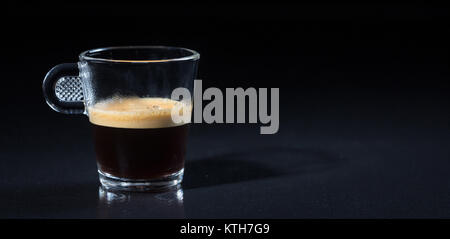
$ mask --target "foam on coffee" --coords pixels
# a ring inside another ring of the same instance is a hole
[[[191,114],[192,109],[191,105],[187,105],[181,102],[165,98],[142,98],[136,97],[120,98],[116,97],[111,99],[99,102],[88,108],[89,119],[91,123],[102,126],[106,126],[120,128],[164,128],[182,125],[184,123],[178,124],[174,123],[171,117],[172,109],[177,106],[187,107],[189,114]]]

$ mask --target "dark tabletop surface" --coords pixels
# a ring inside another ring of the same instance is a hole
[[[0,170],[0,217],[17,218],[25,217],[40,218],[276,218],[287,218],[448,217],[450,212],[450,141],[448,111],[445,104],[436,104],[438,100],[442,103],[442,96],[436,91],[432,99],[423,97],[415,101],[398,99],[373,103],[369,100],[364,101],[324,100],[317,91],[306,96],[297,96],[299,104],[282,107],[280,129],[276,135],[259,135],[258,125],[195,125],[191,128],[184,181],[181,189],[160,193],[128,193],[108,192],[99,187],[89,122],[85,116],[67,116],[53,112],[42,103],[41,116],[19,120],[13,117],[2,135],[2,157]],[[336,93],[321,91],[331,97]],[[22,114],[11,109],[10,114]]]

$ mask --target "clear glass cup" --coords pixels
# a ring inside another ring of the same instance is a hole
[[[103,186],[108,189],[131,190],[161,190],[180,184],[183,178],[185,153],[188,130],[188,123],[173,123],[170,112],[179,101],[170,99],[173,90],[180,87],[187,89],[192,93],[200,55],[195,51],[184,48],[157,46],[128,46],[126,47],[112,47],[89,50],[79,54],[79,63],[68,63],[57,65],[48,72],[43,83],[44,96],[49,106],[56,111],[67,114],[87,114],[93,127],[96,156],[100,181]]]

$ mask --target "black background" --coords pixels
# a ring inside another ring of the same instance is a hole
[[[29,4],[8,2],[3,15],[2,87],[3,111],[1,120],[0,217],[140,217],[237,218],[448,217],[450,212],[449,89],[448,8],[420,3],[401,4],[291,3],[258,4],[225,2],[204,4],[196,3],[93,3],[71,2]],[[98,197],[98,185],[89,124],[85,116],[66,116],[52,111],[43,100],[41,85],[46,72],[56,64],[77,61],[79,52],[93,48],[120,45],[171,45],[196,49],[201,55],[198,78],[203,79],[203,87],[275,87],[280,88],[280,131],[274,135],[259,135],[258,125],[194,125],[191,130],[181,208],[151,195],[128,195],[126,203],[104,204]]]

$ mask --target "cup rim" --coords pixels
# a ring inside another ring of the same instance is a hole
[[[89,50],[82,52],[79,56],[80,61],[95,61],[99,62],[118,63],[153,63],[172,62],[192,60],[197,60],[200,58],[200,54],[196,51],[186,48],[181,47],[165,46],[152,46],[146,45],[148,46],[119,46],[107,47],[97,48]],[[89,56],[86,54],[101,52],[111,50],[116,50],[118,49],[157,49],[178,50],[182,50],[186,51],[190,53],[190,55],[181,57],[165,59],[139,60],[121,59],[111,59],[101,58]]]

